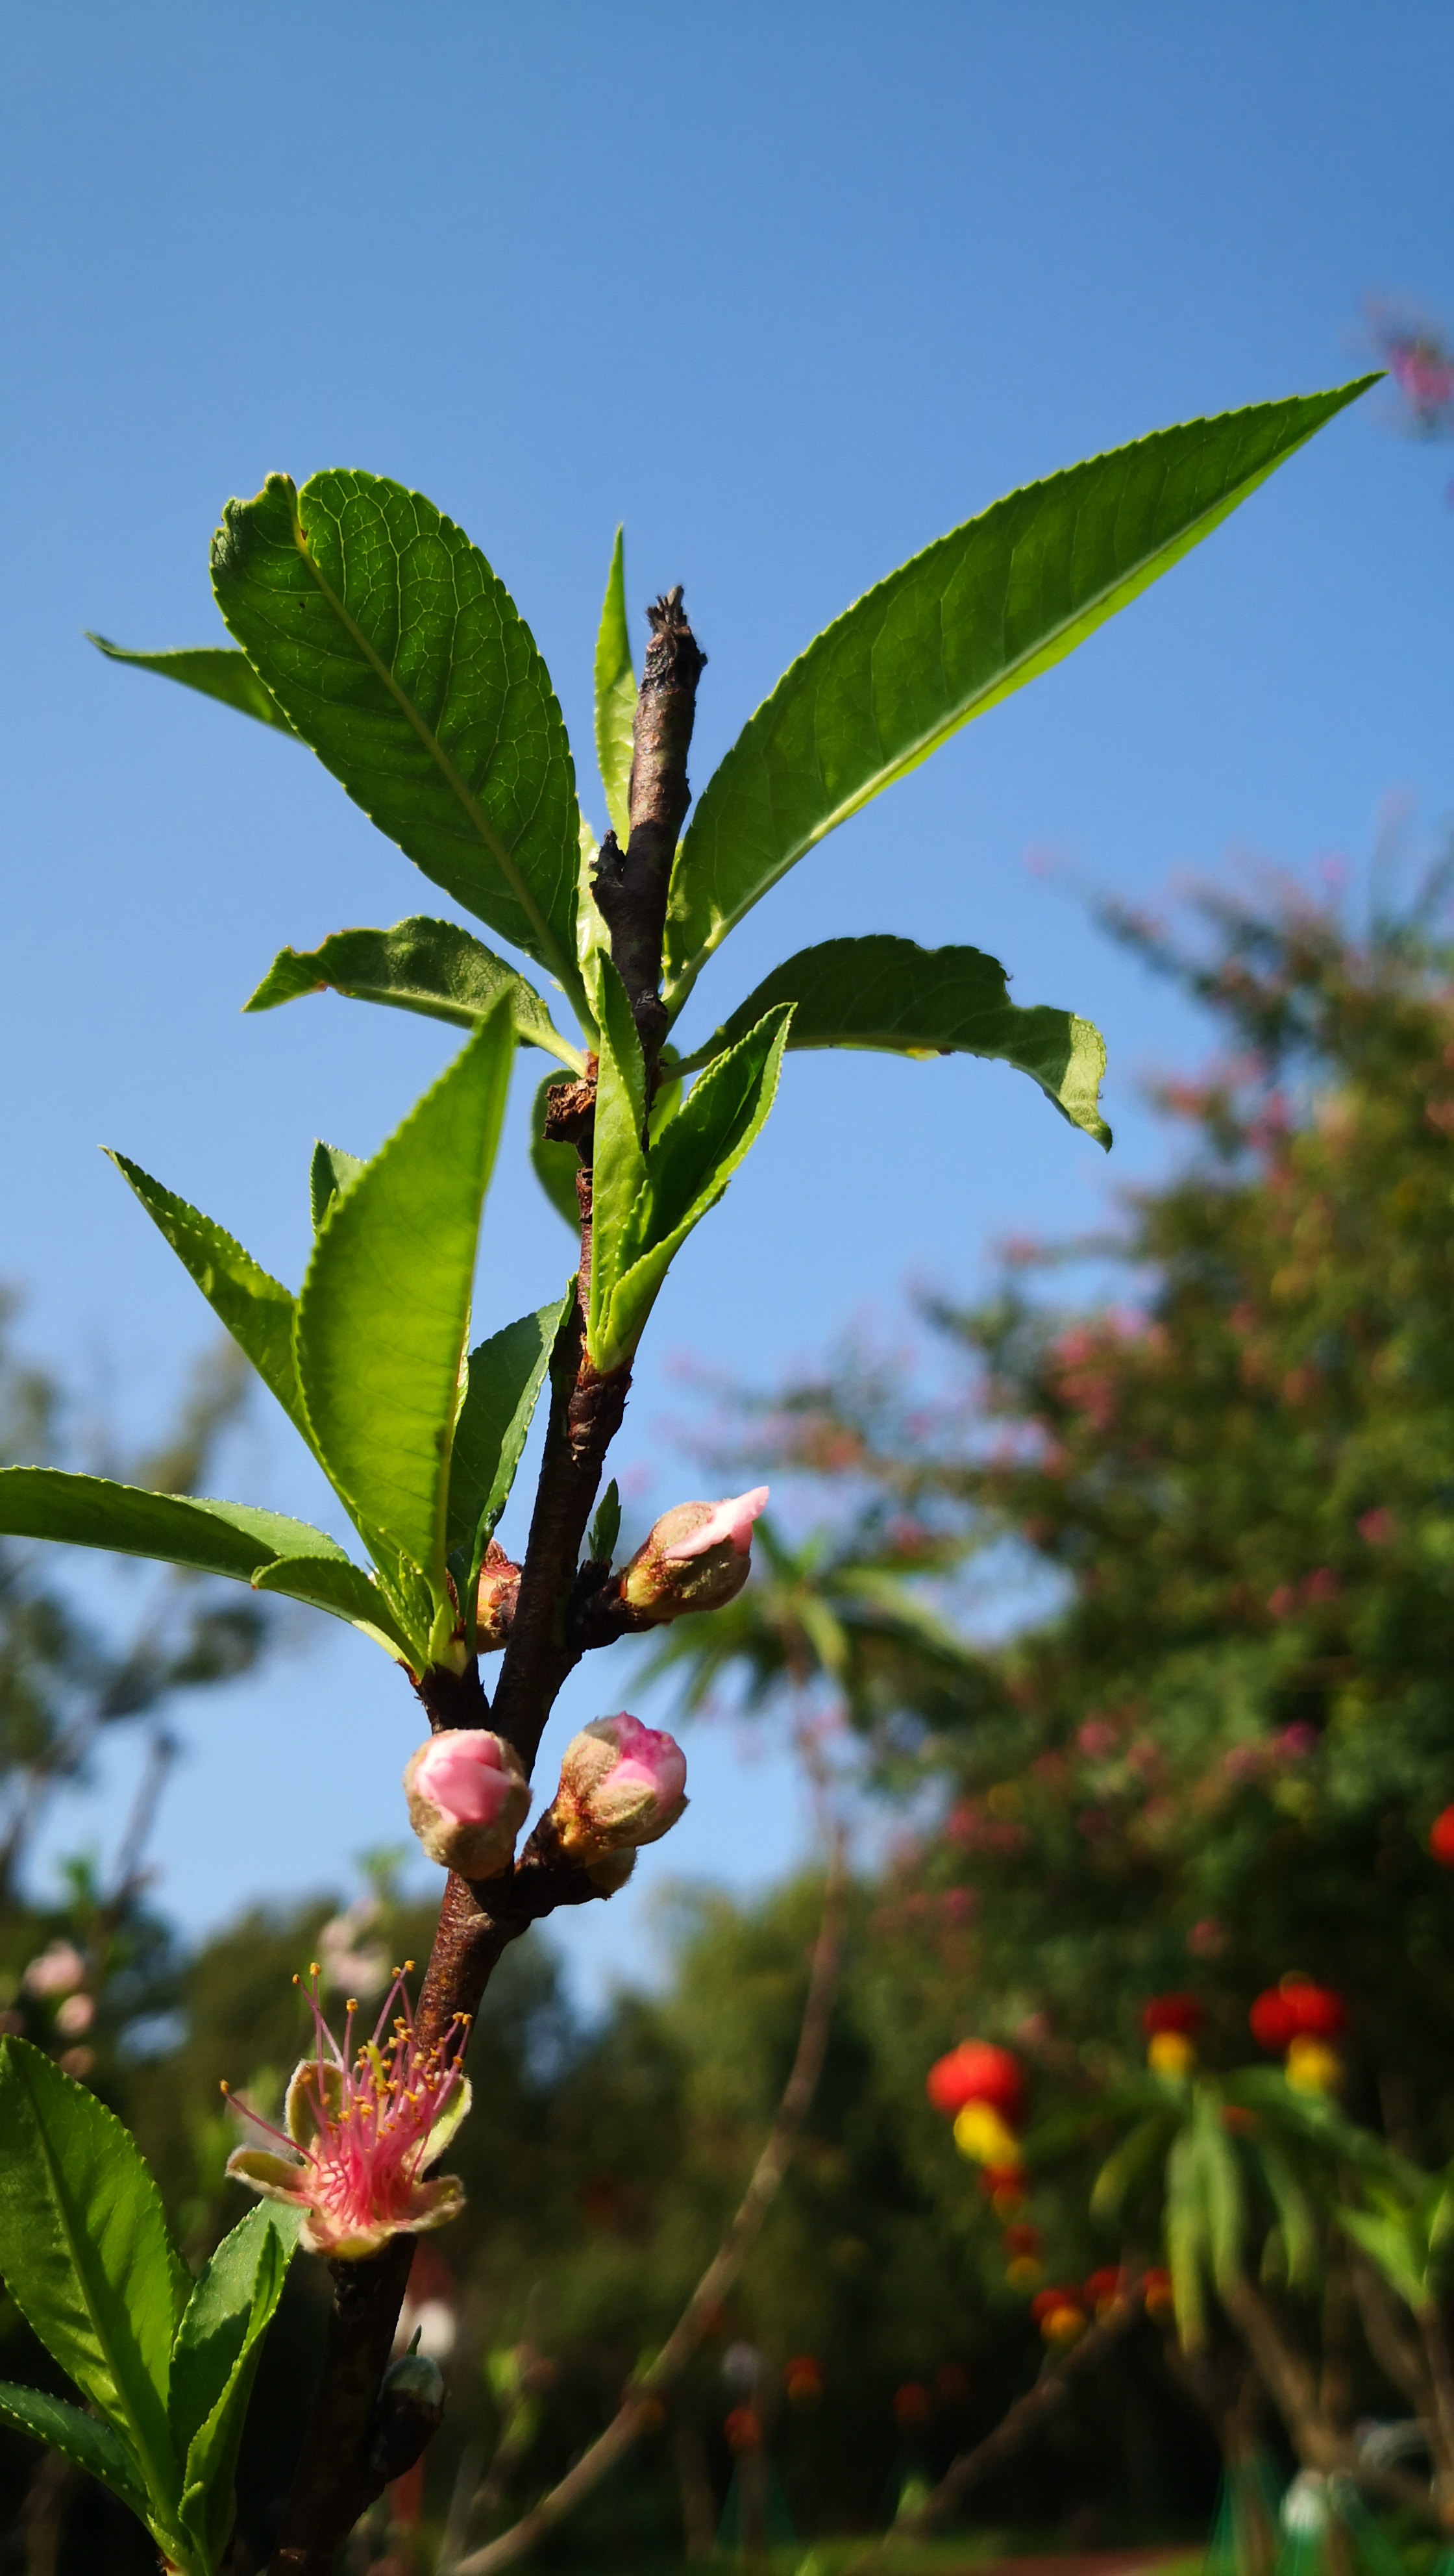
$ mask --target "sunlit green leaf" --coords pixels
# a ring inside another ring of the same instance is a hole
[[[594,874],[599,854],[595,836],[583,813],[578,816],[579,860],[577,900],[577,957],[583,990],[590,1014],[588,1033],[593,1045],[599,1016],[598,984],[601,958],[610,954],[610,934],[595,899]]]
[[[598,995],[601,1009],[593,1152],[592,1251],[589,1328],[593,1356],[605,1339],[605,1319],[612,1293],[632,1255],[626,1250],[632,1221],[647,1185],[647,1165],[643,1142],[646,1120],[646,1075],[641,1045],[623,983],[612,961],[603,958]]]
[[[243,1008],[256,1013],[325,990],[410,1011],[466,1028],[476,1028],[503,997],[507,998],[518,1038],[546,1050],[577,1073],[584,1071],[584,1055],[555,1029],[547,1007],[531,985],[461,926],[424,916],[413,916],[387,929],[355,929],[336,933],[311,953],[284,948]]]
[[[619,1536],[621,1521],[621,1505],[617,1480],[612,1477],[591,1522],[587,1543],[589,1557],[595,1563],[607,1565],[611,1563]]]
[[[623,1226],[610,1242],[610,1266],[598,1304],[593,1260],[592,1317],[587,1344],[595,1367],[604,1371],[621,1366],[631,1355],[677,1251],[703,1216],[715,1205],[763,1127],[774,1100],[792,1014],[790,1004],[774,1010],[698,1078],[652,1152],[648,1172]],[[600,1112],[597,1108],[597,1151],[599,1156]]]
[[[482,1208],[498,1142],[515,1042],[508,1009],[497,1010],[348,1189],[333,1200],[318,1236],[298,1307],[297,1348],[300,1381],[318,1449],[330,1477],[360,1526],[374,1525],[428,1577],[437,1603],[444,1600],[444,1531],[450,1455]]]
[[[243,652],[229,647],[180,648],[149,652],[127,649],[89,630],[88,639],[109,659],[166,677],[292,736],[292,727]]]
[[[471,1553],[492,1535],[507,1501],[560,1326],[575,1297],[574,1281],[563,1297],[493,1334],[469,1353],[466,1389],[455,1427],[448,1496],[447,1547]]]
[[[403,1624],[389,1599],[363,1569],[341,1556],[285,1557],[263,1566],[253,1578],[254,1590],[288,1597],[338,1617],[375,1638],[395,1658],[417,1666],[428,1635],[428,1622],[417,1623],[414,1634]]]
[[[105,1149],[221,1320],[304,1437],[309,1436],[297,1380],[293,1346],[295,1302],[292,1292],[272,1277],[221,1227],[150,1177],[140,1166],[113,1149]]]
[[[320,1229],[334,1197],[348,1188],[366,1167],[364,1159],[320,1139],[316,1141],[310,1165],[310,1208],[314,1233]]]
[[[174,2446],[185,2467],[181,2518],[215,2564],[229,2539],[234,2513],[233,2483],[244,2420],[264,2336],[279,2302],[303,2213],[273,2204],[262,2204],[224,2238],[199,2277],[178,2330],[173,2359],[169,2414]]]
[[[52,2356],[125,2440],[155,2504],[174,2498],[180,2486],[166,2415],[172,2339],[188,2293],[188,2277],[169,2240],[156,2187],[127,2129],[89,2092],[28,2042],[10,2037],[0,2043],[0,2274],[21,2312]]]
[[[610,823],[623,851],[630,841],[629,784],[633,755],[633,725],[637,693],[630,649],[624,578],[624,531],[617,530],[599,628],[594,664],[596,749]]]
[[[141,2473],[129,2448],[110,2425],[53,2396],[9,2383],[0,2383],[0,2422],[56,2451],[109,2488],[140,2520],[147,2521],[148,2501]]]
[[[576,991],[575,916],[579,850],[574,772],[564,724],[543,662],[528,629],[483,554],[427,500],[389,479],[344,469],[315,474],[299,493],[288,477],[272,475],[254,500],[229,502],[213,545],[213,585],[224,619],[291,723],[365,811],[433,881]]]
[[[798,953],[773,970],[690,1063],[705,1060],[754,1026],[770,1007],[787,1001],[795,1005],[788,1049],[862,1048],[929,1056],[963,1053],[1007,1062],[1030,1075],[1067,1119],[1106,1146],[1112,1140],[1097,1106],[1106,1048],[1090,1022],[1047,1005],[1020,1007],[1010,1001],[1004,967],[985,953],[968,946],[930,950],[888,934],[829,941]]]
[[[161,1495],[94,1477],[45,1468],[17,1467],[0,1471],[0,1535],[35,1538],[149,1558],[250,1583],[257,1572],[280,1557],[323,1557],[346,1563],[343,1551],[322,1531],[278,1513],[225,1502]]]
[[[1057,662],[1199,543],[1286,458],[1375,379],[1367,377],[1333,391],[1259,406],[1165,430],[1009,495],[890,574],[813,642],[750,720],[702,792],[674,871],[667,931],[667,1002],[677,1008],[700,966],[747,911],[808,849],[980,714]]]

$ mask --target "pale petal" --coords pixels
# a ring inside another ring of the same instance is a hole
[[[430,2130],[418,2168],[421,2172],[434,2162],[450,2143],[470,2108],[472,2095],[469,2079],[464,2077]]]
[[[268,2198],[306,2205],[307,2195],[303,2186],[307,2170],[301,2163],[267,2150],[246,2147],[235,2149],[228,2159],[226,2172]]]
[[[416,2186],[410,2195],[409,2216],[405,2224],[413,2231],[429,2230],[446,2224],[461,2212],[466,2204],[464,2186],[458,2177],[442,2176]]]
[[[770,1488],[761,1485],[740,1496],[724,1500],[713,1506],[707,1519],[686,1538],[666,1548],[664,1554],[667,1561],[687,1561],[729,1541],[738,1555],[746,1555],[750,1550],[752,1525],[767,1505]]]
[[[343,2070],[329,2061],[309,2057],[298,2064],[288,2086],[285,2109],[285,2123],[290,2135],[301,2148],[309,2148],[327,2120],[336,2117],[342,2103],[344,2079]],[[320,2080],[322,2111],[320,2115]]]
[[[303,2250],[329,2258],[349,2261],[360,2260],[376,2252],[393,2236],[403,2231],[408,2222],[379,2220],[349,2231],[335,2231],[315,2212],[306,2219],[299,2233],[299,2244]]]

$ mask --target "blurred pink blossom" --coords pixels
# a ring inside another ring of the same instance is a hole
[[[24,1972],[23,1983],[30,1993],[44,1997],[67,1995],[82,1984],[86,1973],[84,1960],[74,1945],[58,1938],[29,1963]]]
[[[1274,1735],[1272,1748],[1278,1759],[1300,1761],[1316,1751],[1321,1740],[1319,1730],[1311,1721],[1302,1720],[1289,1723]]]
[[[1092,1718],[1086,1721],[1078,1731],[1077,1740],[1081,1750],[1092,1760],[1106,1759],[1115,1752],[1118,1740],[1116,1729],[1104,1720]]]

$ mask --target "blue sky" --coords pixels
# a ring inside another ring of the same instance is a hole
[[[206,543],[223,501],[275,469],[358,463],[417,485],[468,528],[505,579],[547,656],[588,781],[590,651],[613,528],[625,519],[632,604],[680,579],[708,654],[693,770],[699,784],[788,658],[881,572],[1012,485],[1171,420],[1340,380],[1366,363],[1358,304],[1372,290],[1454,305],[1447,124],[1454,25],[1444,8],[927,5],[533,6],[337,7],[7,9],[0,296],[6,351],[3,840],[4,1274],[27,1292],[26,1341],[144,1434],[208,1331],[207,1313],[95,1146],[114,1142],[227,1224],[284,1278],[302,1274],[312,1137],[372,1150],[451,1050],[445,1029],[328,1000],[245,1021],[237,1008],[279,946],[445,904],[302,751],[181,692],[102,665],[82,628],[150,646],[212,638]],[[1056,1000],[1097,1019],[1110,1045],[1111,1164],[1003,1069],[815,1057],[793,1064],[764,1144],[672,1275],[622,1442],[645,1509],[691,1491],[697,1475],[669,1445],[681,1354],[762,1379],[866,1313],[894,1330],[906,1278],[972,1285],[999,1235],[1083,1225],[1166,1151],[1137,1098],[1145,1071],[1204,1042],[1193,1016],[1102,942],[1031,856],[1128,894],[1250,852],[1305,870],[1340,852],[1362,868],[1391,796],[1431,832],[1449,801],[1450,460],[1388,435],[1375,398],[1341,420],[1128,615],[823,845],[747,922],[700,992],[719,1018],[778,956],[828,933],[889,929],[993,949],[1022,1001]],[[359,1847],[393,1837],[414,1717],[393,1671],[340,1629],[186,1722],[190,1753],[160,1831],[161,1899],[196,1927],[255,1891],[338,1878]],[[770,1748],[751,1766],[728,1735],[693,1740],[695,1801],[669,1864],[748,1881],[786,1860],[801,1831],[789,1776]],[[567,1240],[528,1176],[514,1135],[488,1212],[479,1314],[499,1321],[541,1301],[563,1275]],[[232,1475],[240,1496],[326,1517],[310,1469],[260,1409]],[[646,1898],[570,1932],[629,1962]],[[621,1666],[576,1681],[557,1726],[621,1702]],[[108,1831],[125,1761],[59,1836]]]

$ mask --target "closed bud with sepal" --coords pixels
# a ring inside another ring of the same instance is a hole
[[[563,1756],[560,1787],[542,1826],[566,1856],[589,1870],[663,1836],[678,1820],[685,1807],[686,1760],[670,1734],[649,1728],[625,1712],[594,1721],[572,1739]]]
[[[618,1596],[640,1626],[664,1624],[684,1615],[718,1609],[734,1598],[748,1580],[752,1526],[768,1502],[769,1488],[765,1485],[717,1503],[698,1501],[679,1504],[660,1517],[621,1575]]]
[[[511,1865],[517,1835],[530,1805],[530,1789],[518,1757],[502,1738],[487,1729],[452,1729],[439,1732],[413,1754],[403,1775],[412,1826],[431,1859],[473,1880],[495,1877]]]

